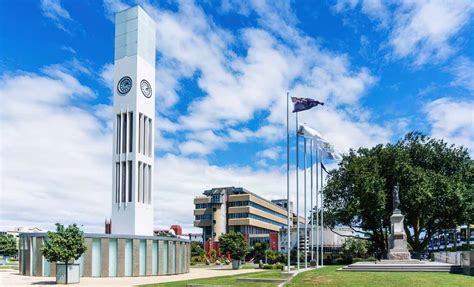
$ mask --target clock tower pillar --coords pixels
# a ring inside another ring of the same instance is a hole
[[[155,22],[139,5],[119,12],[115,16],[115,41],[113,107],[114,130],[113,143],[113,157],[112,168],[113,172],[112,197],[112,219],[111,230],[112,234],[153,236],[153,179],[154,165],[155,89]]]

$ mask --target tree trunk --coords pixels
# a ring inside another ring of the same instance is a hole
[[[66,269],[66,273],[65,271],[66,276],[65,281],[67,285],[68,283],[68,263],[67,259],[65,263]]]

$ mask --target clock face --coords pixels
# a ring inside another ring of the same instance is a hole
[[[142,92],[145,97],[150,98],[152,94],[152,90],[151,86],[147,80],[142,80],[140,84],[140,87]]]
[[[118,83],[117,88],[119,94],[124,95],[126,94],[131,90],[132,86],[132,80],[130,77],[126,76],[124,77],[122,77]]]

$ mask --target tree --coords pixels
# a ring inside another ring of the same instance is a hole
[[[400,195],[400,209],[405,216],[405,230],[408,242],[415,252],[422,252],[427,246],[433,234],[445,228],[451,228],[463,223],[470,222],[474,219],[474,167],[466,148],[449,145],[443,141],[431,138],[419,133],[411,132],[395,144],[378,145],[370,149],[361,148],[356,151],[352,150],[344,156],[337,169],[330,172],[325,192],[325,221],[331,228],[339,224],[348,226],[357,232],[355,237],[372,241],[379,252],[386,255],[388,251],[388,237],[390,230],[390,217],[393,211],[392,200],[392,190],[395,185],[399,183]]]
[[[368,251],[370,246],[370,242],[366,240],[363,240],[355,238],[347,238],[343,244],[342,247],[343,252],[347,255],[353,257],[361,257],[366,255]]]
[[[10,234],[5,234],[7,235],[1,235],[0,238],[0,255],[7,257],[11,257],[17,255],[18,253],[17,245],[16,240],[14,236]]]
[[[270,262],[272,264],[277,263],[279,259],[280,255],[280,253],[279,252],[268,249],[266,250],[265,251],[265,256],[268,262]]]
[[[203,248],[202,244],[198,242],[194,241],[191,244],[191,255],[194,256],[204,256],[205,254],[205,250]]]
[[[42,250],[44,257],[51,262],[64,262],[66,266],[66,281],[68,277],[67,275],[68,265],[70,261],[77,260],[86,250],[85,242],[82,231],[78,228],[76,224],[70,225],[66,228],[62,225],[56,222],[56,232],[48,231]]]
[[[258,261],[263,259],[265,255],[265,252],[268,248],[268,244],[265,242],[256,242],[253,247],[252,250],[253,256],[255,261],[258,262]]]
[[[241,233],[233,232],[233,231],[226,234],[221,235],[219,239],[219,244],[222,254],[229,254],[233,260],[239,260],[243,259],[248,252],[248,246],[246,241],[244,237]]]

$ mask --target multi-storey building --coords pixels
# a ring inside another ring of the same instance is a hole
[[[195,208],[194,213],[195,219],[194,226],[203,229],[203,242],[216,242],[221,235],[231,231],[241,232],[252,246],[256,242],[267,242],[272,250],[278,250],[278,234],[282,228],[286,228],[287,224],[287,210],[279,204],[274,203],[259,196],[241,187],[223,187],[204,191],[203,196],[199,196],[194,199]]]

